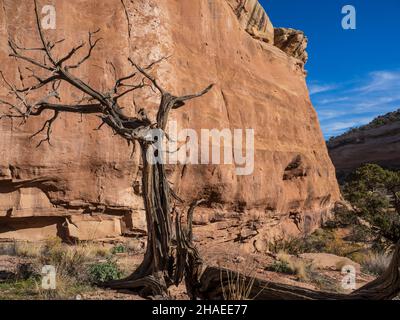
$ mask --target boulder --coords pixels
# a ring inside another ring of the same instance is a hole
[[[357,272],[360,272],[361,268],[360,264],[355,262],[348,258],[326,253],[306,253],[299,256],[304,259],[309,260],[314,268],[326,270],[336,270],[341,271],[343,267],[348,266],[353,266]]]

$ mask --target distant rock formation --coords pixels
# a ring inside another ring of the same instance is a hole
[[[276,43],[282,50],[273,45],[274,31],[268,16],[257,1],[208,0],[146,0],[138,1],[54,0],[57,16],[57,28],[45,33],[55,39],[67,38],[55,50],[60,55],[87,38],[87,32],[99,28],[101,40],[91,59],[76,75],[85,79],[95,88],[108,88],[114,81],[108,62],[112,62],[119,74],[127,74],[132,70],[127,60],[129,56],[140,64],[145,65],[163,56],[172,56],[152,71],[169,91],[181,94],[194,91],[215,82],[212,92],[172,115],[180,127],[196,129],[253,128],[255,132],[255,158],[254,175],[237,177],[234,165],[198,165],[168,167],[169,180],[180,197],[188,201],[202,197],[208,200],[208,208],[199,209],[196,219],[208,223],[232,216],[253,231],[249,244],[276,235],[299,234],[312,231],[328,216],[340,195],[333,166],[328,154],[316,113],[310,101],[303,69],[305,39],[298,36],[283,38],[278,35]],[[46,114],[41,118],[30,119],[24,127],[5,119],[0,120],[0,238],[43,239],[57,235],[83,240],[136,234],[145,230],[140,182],[141,169],[138,151],[131,158],[126,143],[105,127],[98,131],[99,118],[88,115],[63,114],[54,124],[51,145],[43,144],[36,149],[37,140],[28,138],[41,127],[50,114]],[[16,62],[8,56],[8,38],[32,48],[36,43],[33,1],[15,0],[0,0],[0,68],[8,80],[20,85]],[[68,86],[59,90],[67,103],[79,100]],[[136,99],[137,105],[149,104],[149,94],[145,91]],[[127,99],[123,104],[127,113],[136,114],[132,99]],[[7,99],[7,90],[0,85],[0,99]],[[257,215],[257,228],[252,222]]]
[[[341,180],[348,174],[362,165],[368,163],[378,164],[386,168],[393,169],[400,169],[400,109],[398,110],[378,117],[368,124],[351,130],[337,137],[331,138],[327,143],[330,156],[336,168],[338,177]]]

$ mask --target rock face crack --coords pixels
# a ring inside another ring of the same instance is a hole
[[[127,22],[128,34],[129,40],[131,37],[132,23],[131,23],[128,10],[125,4],[125,1],[123,0],[121,0],[121,3],[123,7],[125,14]]]

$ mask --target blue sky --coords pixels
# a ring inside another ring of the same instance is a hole
[[[312,100],[318,112],[325,138],[338,135],[353,127],[367,123],[375,117],[400,108],[400,0],[260,0],[272,21],[275,27],[289,27],[305,31],[309,39],[309,60],[306,66],[308,73],[308,83]],[[340,24],[344,16],[341,12],[344,5],[352,5],[356,8],[357,30],[344,30]]]

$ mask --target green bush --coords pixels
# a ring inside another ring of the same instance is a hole
[[[114,254],[126,253],[127,251],[126,247],[122,244],[121,244],[114,246],[111,251]]]
[[[285,261],[284,261],[279,260],[275,261],[270,265],[266,268],[266,270],[279,273],[287,274],[291,274],[291,275],[295,274],[294,270],[291,268],[289,263]]]
[[[373,232],[370,227],[363,225],[359,224],[355,224],[351,226],[351,231],[350,235],[346,238],[346,240],[354,242],[369,242],[373,240],[374,240]]]
[[[386,170],[375,164],[367,164],[356,170],[350,177],[342,189],[345,197],[356,209],[359,217],[367,221],[376,232],[376,241],[380,241],[382,237],[392,243],[395,243],[400,240],[400,172]]]
[[[121,278],[123,274],[115,260],[110,259],[106,259],[108,260],[105,262],[100,263],[96,263],[90,266],[89,267],[89,272],[90,278],[93,283],[105,282],[107,281],[116,280]]]

